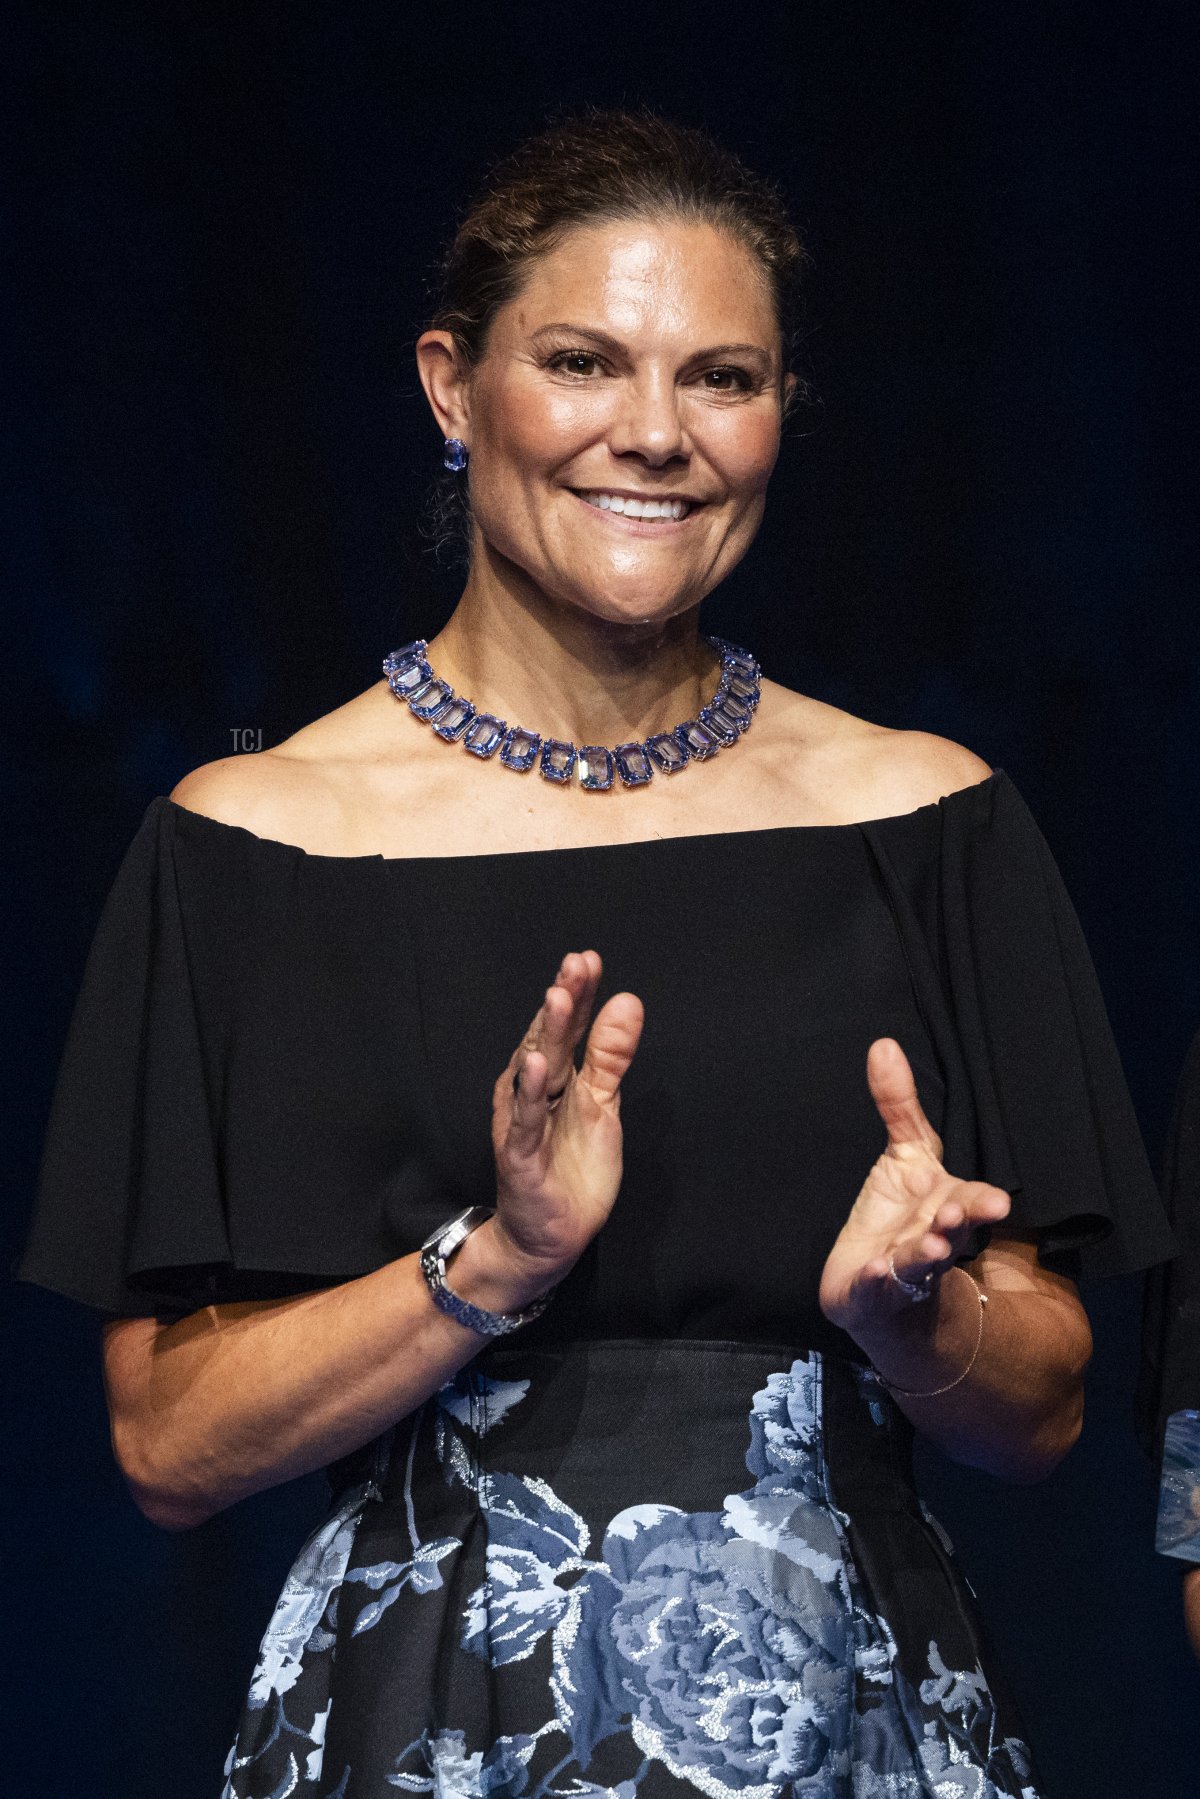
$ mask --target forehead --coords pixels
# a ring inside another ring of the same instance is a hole
[[[754,341],[771,351],[778,343],[778,329],[768,279],[754,255],[726,231],[702,222],[639,217],[574,228],[557,246],[534,261],[518,294],[495,318],[495,331],[528,336],[551,322],[590,325],[626,340],[650,334],[712,343]]]

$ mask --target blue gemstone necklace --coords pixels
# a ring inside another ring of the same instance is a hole
[[[584,790],[608,791],[617,777],[626,788],[647,785],[656,771],[670,777],[694,761],[702,761],[735,744],[751,724],[760,699],[761,672],[758,663],[747,652],[716,636],[703,640],[721,656],[721,678],[712,700],[693,718],[668,731],[610,749],[596,744],[580,747],[512,725],[493,714],[480,711],[435,674],[426,659],[427,640],[416,640],[386,657],[382,669],[393,694],[444,741],[460,743],[470,754],[485,760],[499,752],[499,764],[515,773],[527,773],[536,763],[543,778],[561,786],[576,777]]]

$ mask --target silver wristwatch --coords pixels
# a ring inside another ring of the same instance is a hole
[[[438,1227],[420,1248],[420,1267],[434,1302],[440,1310],[465,1327],[485,1336],[506,1335],[533,1321],[544,1312],[553,1295],[553,1288],[517,1313],[504,1314],[491,1312],[476,1306],[455,1293],[445,1284],[446,1265],[468,1235],[494,1215],[494,1208],[472,1207],[448,1223]]]

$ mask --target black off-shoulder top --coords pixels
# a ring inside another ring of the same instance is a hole
[[[624,1087],[625,1177],[614,1212],[531,1337],[677,1336],[835,1346],[816,1302],[821,1265],[884,1135],[865,1084],[866,1048],[882,1034],[905,1046],[951,1170],[1010,1190],[1015,1224],[1037,1237],[1044,1262],[1070,1273],[1130,1270],[1168,1256],[1173,1244],[1147,1163],[1086,945],[1048,849],[1010,780],[1002,773],[907,815],[836,827],[789,827],[530,853],[410,859],[318,857],[155,799],[121,867],[96,934],[58,1079],[36,1211],[20,1274],[114,1315],[147,1315],[343,1282],[413,1250],[439,1221],[494,1195],[489,1132],[491,1090],[565,951],[594,946],[605,958],[603,993],[631,989],[646,1002],[645,1038]]]

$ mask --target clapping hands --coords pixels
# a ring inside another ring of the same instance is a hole
[[[1010,1210],[1010,1195],[985,1183],[958,1179],[942,1166],[942,1144],[921,1107],[910,1065],[899,1044],[885,1037],[872,1043],[867,1058],[867,1077],[872,1096],[888,1132],[888,1145],[870,1171],[825,1264],[820,1287],[820,1307],[831,1321],[860,1340],[885,1327],[889,1318],[912,1307],[912,1297],[900,1283],[919,1285],[937,1281],[962,1253],[974,1229],[1002,1222]]]
[[[600,955],[591,950],[565,955],[554,982],[494,1089],[492,1134],[497,1180],[496,1233],[533,1294],[560,1280],[609,1216],[623,1175],[620,1086],[637,1050],[643,1023],[642,1002],[629,992],[611,996],[588,1029],[602,972]],[[578,1069],[574,1060],[581,1040],[585,1049]]]

